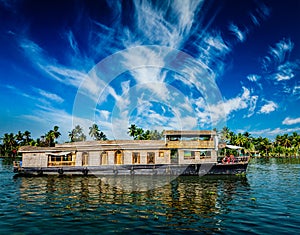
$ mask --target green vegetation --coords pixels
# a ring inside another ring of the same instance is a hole
[[[93,140],[107,140],[107,138],[105,134],[101,131],[99,130],[98,125],[94,124],[90,127],[89,128],[89,135],[95,139]]]
[[[23,132],[19,131],[17,134],[11,133],[5,133],[3,137],[1,138],[2,142],[0,145],[0,156],[12,157],[16,157],[19,147],[24,146],[52,147],[57,143],[57,139],[62,135],[59,131],[59,126],[54,126],[52,130],[50,130],[44,135],[39,138],[35,140],[31,138],[31,132],[27,131]],[[69,132],[70,142],[85,141],[86,137],[81,126],[77,124],[74,129]],[[90,130],[89,134],[92,138],[96,140],[107,140],[106,134],[99,130],[98,125],[94,124],[89,128]]]
[[[156,130],[153,131],[149,130],[144,131],[143,129],[138,127],[134,124],[130,124],[132,125],[128,128],[128,132],[129,136],[133,137],[134,140],[158,140],[162,139],[163,135],[163,133]]]
[[[290,135],[286,134],[282,135],[277,135],[274,141],[269,140],[268,138],[259,136],[260,137],[252,137],[250,133],[246,132],[242,134],[240,133],[236,134],[230,130],[225,126],[218,134],[219,134],[221,142],[225,142],[227,144],[236,145],[244,148],[243,152],[252,154],[250,155],[258,154],[264,157],[284,157],[299,156],[300,144],[300,135],[295,132]]]
[[[71,142],[85,141],[86,139],[86,137],[84,133],[83,132],[82,126],[81,128],[80,125],[76,125],[74,129],[72,129],[68,136],[69,136]]]
[[[224,127],[221,131],[217,131],[221,143],[240,146],[243,147],[242,153],[246,154],[257,155],[264,157],[284,157],[299,156],[300,144],[300,135],[295,132],[289,135],[290,134],[277,135],[274,141],[272,141],[265,137],[253,137],[250,133],[246,132],[242,134],[240,133],[236,134],[226,127]],[[39,138],[35,140],[31,138],[31,132],[27,131],[23,132],[19,131],[16,134],[12,133],[5,133],[1,139],[0,137],[1,142],[0,147],[0,156],[15,157],[20,146],[26,146],[26,145],[43,147],[50,146],[54,146],[61,134],[58,126],[54,126],[52,130],[49,131]],[[148,130],[144,130],[132,123],[128,130],[128,134],[135,140],[160,140],[163,136],[162,132],[155,130],[154,131]],[[86,141],[86,136],[83,132],[81,125],[76,125],[69,133],[70,142],[82,141]],[[95,140],[107,140],[106,135],[99,129],[98,125],[94,124],[89,129],[89,135]],[[236,150],[226,150],[226,153],[232,153]],[[225,153],[223,148],[220,152],[221,155]]]

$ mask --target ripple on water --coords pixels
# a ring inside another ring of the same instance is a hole
[[[186,233],[249,234],[269,234],[270,230],[283,234],[295,234],[298,230],[298,222],[300,221],[299,164],[286,164],[270,162],[265,163],[255,162],[250,164],[246,177],[180,177],[165,185],[153,188],[147,191],[129,191],[118,185],[119,179],[112,181],[103,178],[89,177],[49,177],[13,178],[11,166],[4,168],[0,163],[0,186],[1,194],[0,201],[1,205],[0,212],[0,234],[46,234],[113,233],[149,233],[153,234],[170,233],[182,234]],[[131,177],[125,179],[130,186]],[[117,184],[109,184],[113,181]]]

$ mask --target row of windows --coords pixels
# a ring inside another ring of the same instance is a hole
[[[122,152],[120,151],[116,151],[115,153],[114,160],[114,164],[124,164],[124,157]],[[108,156],[107,152],[102,152],[100,156],[100,165],[107,165],[108,163]],[[155,164],[155,152],[147,152],[147,164]],[[138,152],[133,152],[132,155],[132,164],[140,164],[140,153]],[[86,152],[85,151],[82,155],[82,165],[88,165],[88,153]],[[159,152],[159,157],[164,157],[164,152]]]
[[[50,166],[54,166],[59,164],[64,165],[74,165],[75,161],[75,157],[74,159],[70,153],[69,155],[61,156],[56,156],[50,155],[48,159],[49,164]],[[206,158],[210,158],[211,156],[211,152],[209,151],[184,151],[184,159],[186,160],[195,159],[196,155],[200,155],[200,159]],[[115,152],[114,160],[114,164],[124,164],[124,156],[122,152],[118,150],[118,151]],[[132,164],[140,164],[141,162],[141,157],[140,152],[132,152]],[[100,165],[107,165],[108,163],[108,156],[107,152],[102,152],[100,155]],[[155,164],[155,152],[147,152],[147,164]],[[83,152],[85,153],[82,153],[82,164],[83,166],[88,165],[89,154],[87,152]],[[160,151],[162,152],[159,152],[158,157],[163,158],[164,156],[164,152]],[[172,154],[172,150],[171,152],[171,157],[175,154],[177,159],[178,155],[178,152]]]
[[[210,158],[211,156],[211,151],[184,151],[184,159],[186,160],[195,159],[195,157],[197,153],[198,152],[200,156],[200,159],[206,158]]]

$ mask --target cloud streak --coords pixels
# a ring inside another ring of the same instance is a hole
[[[293,118],[287,117],[283,120],[282,124],[287,125],[292,125],[300,123],[300,117],[298,118]]]

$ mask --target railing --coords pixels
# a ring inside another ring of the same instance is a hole
[[[218,157],[218,163],[228,164],[239,163],[248,163],[249,159],[250,161],[250,156],[241,156],[237,157],[234,157],[234,159],[231,159],[226,161],[222,160],[225,158],[223,157]]]
[[[167,147],[172,148],[214,148],[214,141],[209,141],[198,140],[194,141],[170,141],[167,143]]]
[[[50,162],[49,161],[48,166],[75,166],[75,162],[73,161],[60,161],[58,162]]]

